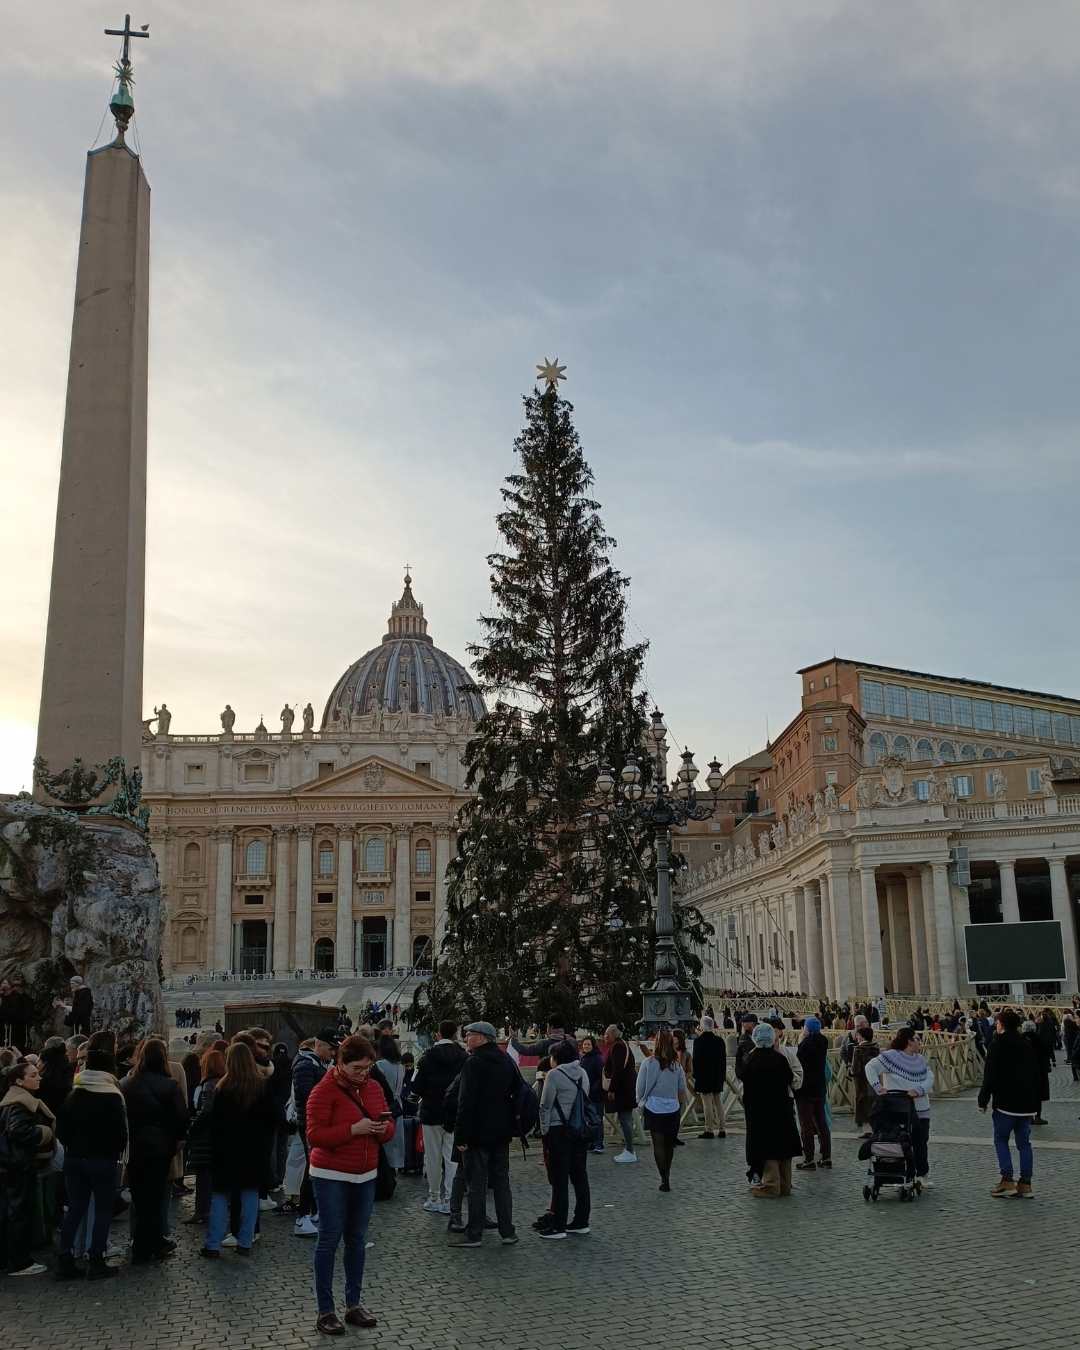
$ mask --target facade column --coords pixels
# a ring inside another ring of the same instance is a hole
[[[833,928],[833,941],[835,957],[835,979],[837,1000],[842,1001],[855,993],[855,968],[851,919],[851,889],[849,869],[845,866],[831,873],[829,878],[830,910]]]
[[[935,912],[932,867],[928,864],[921,864],[919,870],[919,880],[924,920],[930,992],[931,997],[940,997],[941,993],[936,918]]]
[[[931,866],[933,891],[935,928],[939,967],[940,997],[944,999],[954,999],[958,993],[957,955],[956,950],[947,862],[933,862]]]
[[[242,947],[242,921],[234,921],[232,927],[232,953],[230,970],[234,973],[242,973],[242,963],[241,959]]]
[[[436,830],[435,881],[435,902],[432,949],[431,956],[432,962],[437,957],[446,931],[448,878],[447,873],[450,860],[450,830],[448,826],[437,826]]]
[[[271,918],[267,923],[267,948],[266,965],[264,969],[264,974],[270,975],[273,973],[272,968],[272,959],[274,948],[275,921]]]
[[[876,866],[862,866],[860,872],[862,921],[864,942],[867,996],[873,1000],[884,993],[884,977],[880,928],[880,916],[877,891]]]
[[[802,909],[805,932],[805,968],[804,977],[808,985],[807,992],[820,998],[825,994],[825,973],[821,919],[819,909],[819,896],[822,890],[818,883],[812,883],[802,888],[803,905]]]
[[[213,968],[217,971],[223,972],[232,970],[232,897],[233,885],[232,868],[233,832],[231,828],[220,828],[215,833],[217,844],[215,910],[214,917]]]
[[[911,936],[913,979],[915,995],[925,997],[930,991],[928,949],[922,898],[918,877],[908,872],[905,876],[906,898],[909,929]]]
[[[295,930],[294,967],[307,973],[312,967],[312,879],[313,829],[309,826],[299,826],[298,833],[296,902]]]
[[[289,955],[289,898],[290,894],[289,863],[290,837],[293,831],[291,827],[282,827],[274,830],[275,850],[275,894],[274,917],[271,927],[273,941],[269,943],[268,960],[270,972],[282,976],[288,971]]]
[[[823,981],[826,997],[833,998],[837,997],[836,950],[832,918],[833,909],[831,879],[823,876],[819,882],[820,910],[820,918],[823,952]]]
[[[171,888],[170,883],[176,872],[169,869],[170,857],[176,851],[169,843],[171,831],[166,827],[159,830],[150,830],[149,840],[157,866],[161,896],[163,918],[161,932],[161,956],[162,968],[166,977],[170,974],[172,963],[172,922],[170,912]]]
[[[1047,859],[1049,867],[1053,916],[1061,925],[1065,962],[1065,979],[1061,990],[1068,995],[1078,992],[1077,973],[1077,945],[1075,917],[1069,895],[1065,859],[1056,857]]]
[[[962,998],[971,995],[974,991],[974,986],[967,981],[965,926],[971,922],[971,912],[968,888],[950,884],[950,893],[952,905],[957,972],[957,983],[958,993]]]
[[[1020,919],[1015,872],[1015,863],[1010,860],[998,862],[1003,921],[1007,923],[1019,923]]]
[[[355,977],[355,961],[353,949],[353,826],[339,827],[338,850],[337,906],[335,949],[335,966],[337,974],[349,977]]]
[[[395,914],[392,964],[396,967],[408,968],[411,964],[411,840],[408,827],[398,827],[395,838]]]

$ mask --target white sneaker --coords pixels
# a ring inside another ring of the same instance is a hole
[[[221,1245],[223,1247],[235,1247],[238,1245],[237,1238],[230,1233],[223,1238]]]
[[[613,1161],[618,1164],[629,1164],[638,1162],[636,1154],[628,1150],[624,1150],[614,1157]]]
[[[922,1190],[934,1189],[934,1183],[927,1177],[918,1179],[918,1183]]]
[[[46,1273],[47,1269],[45,1265],[38,1263],[32,1263],[32,1264],[17,1271],[9,1272],[14,1276],[32,1276]]]
[[[437,1207],[437,1211],[440,1215],[449,1216],[451,1213],[451,1207],[448,1201],[440,1201]]]
[[[261,1233],[257,1231],[253,1234],[253,1243],[258,1242],[261,1238]]]
[[[308,1237],[317,1237],[319,1231],[317,1226],[312,1220],[311,1216],[305,1216],[295,1221],[294,1227],[294,1234],[299,1236]]]
[[[429,1213],[438,1214],[442,1212],[440,1204],[437,1200],[433,1200],[429,1198],[423,1202],[422,1206],[423,1210]]]
[[[268,1198],[259,1200],[259,1210],[264,1212],[276,1209],[277,1207],[276,1203],[272,1200]]]

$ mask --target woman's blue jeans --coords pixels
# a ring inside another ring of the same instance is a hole
[[[214,1190],[212,1194],[206,1241],[207,1250],[219,1251],[229,1226],[232,1193]],[[240,1222],[239,1231],[236,1235],[238,1246],[248,1249],[252,1248],[259,1209],[259,1194],[257,1188],[240,1190]]]
[[[1031,1145],[1032,1121],[1030,1117],[1008,1115],[994,1109],[992,1114],[994,1141],[1001,1176],[1009,1179],[1013,1179],[1014,1171],[1009,1141],[1011,1134],[1015,1133],[1020,1165],[1020,1178],[1025,1181],[1031,1181],[1033,1166],[1033,1151]]]
[[[312,1182],[316,1197],[319,1217],[319,1232],[314,1253],[314,1280],[318,1314],[335,1311],[333,1290],[334,1270],[338,1245],[344,1238],[345,1309],[357,1306],[361,1300],[365,1258],[366,1235],[375,1201],[375,1179],[360,1183],[313,1177]]]

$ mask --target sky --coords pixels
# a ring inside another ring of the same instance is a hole
[[[730,763],[757,749],[798,710],[797,668],[833,654],[1080,697],[1078,466],[1080,303],[1080,9],[1070,1],[805,0],[551,1],[539,9],[490,0],[398,5],[338,0],[300,7],[275,0],[149,0],[131,22],[151,24],[151,41],[134,43],[136,127],[153,198],[145,711],[166,699],[174,733],[214,732],[226,701],[246,731],[288,703],[321,707],[341,672],[380,639],[407,560],[435,642],[461,659],[490,600],[485,555],[498,545],[493,519],[536,363],[558,355],[619,568],[631,578],[631,639],[649,638],[648,685],[676,740]],[[108,102],[119,15],[83,0],[46,0],[9,12],[0,53],[0,465],[4,582],[0,621],[0,791],[29,786],[42,662],[84,157]]]

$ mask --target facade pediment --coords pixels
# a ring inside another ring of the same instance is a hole
[[[357,763],[309,783],[296,792],[297,797],[341,796],[390,797],[413,796],[454,798],[455,792],[444,783],[393,764],[380,756],[372,755]]]

